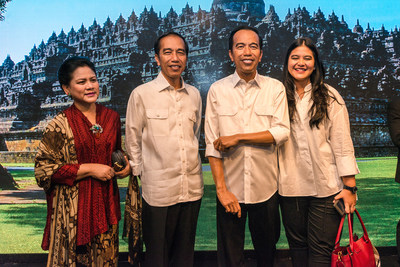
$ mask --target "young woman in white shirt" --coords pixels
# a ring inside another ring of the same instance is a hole
[[[284,65],[283,83],[286,89],[289,111],[291,131],[289,140],[280,147],[279,156],[279,190],[283,223],[284,224],[292,258],[293,266],[330,266],[330,259],[341,217],[334,207],[334,202],[343,199],[347,213],[354,212],[356,201],[356,186],[355,175],[359,173],[354,154],[354,150],[350,134],[350,128],[348,114],[344,101],[338,92],[330,86],[324,83],[324,69],[315,45],[310,38],[299,38],[292,43],[287,52]]]

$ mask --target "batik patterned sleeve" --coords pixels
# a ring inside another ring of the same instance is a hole
[[[39,146],[38,152],[35,159],[35,177],[38,185],[43,188],[47,193],[51,188],[53,184],[64,184],[72,186],[76,178],[79,167],[77,160],[73,137],[73,135],[66,118],[64,114],[60,113],[50,122],[45,131]]]

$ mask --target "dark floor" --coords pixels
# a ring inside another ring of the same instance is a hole
[[[46,266],[47,254],[0,254],[0,266],[5,267],[39,267]],[[400,266],[397,262],[396,247],[377,247],[381,257],[381,266],[384,267],[400,267]],[[216,266],[216,251],[195,251],[195,260],[194,267],[212,267]],[[277,258],[275,264],[276,267],[292,267],[288,250],[277,250]],[[246,267],[255,267],[256,265],[254,258],[254,251],[245,251],[246,259]],[[119,265],[120,267],[131,266],[127,261],[127,253],[120,253],[120,260]]]

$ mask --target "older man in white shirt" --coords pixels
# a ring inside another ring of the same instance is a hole
[[[143,205],[143,237],[146,248],[145,266],[193,266],[194,245],[197,222],[203,190],[201,163],[198,151],[198,142],[201,119],[201,98],[199,92],[196,88],[185,83],[181,76],[186,66],[188,50],[187,43],[181,35],[172,32],[159,37],[154,47],[155,51],[155,58],[161,70],[157,78],[136,88],[131,94],[128,104],[126,119],[126,148],[131,160],[130,162],[134,175],[140,175],[142,187]]]
[[[205,120],[206,154],[209,160],[216,187],[217,199],[218,266],[244,266],[244,237],[246,217],[249,216],[249,227],[256,254],[258,266],[273,266],[274,256],[280,233],[280,223],[277,192],[278,162],[277,147],[288,139],[289,131],[289,121],[286,96],[283,84],[277,80],[257,74],[257,68],[262,56],[262,40],[256,29],[243,25],[232,32],[229,41],[229,56],[236,66],[235,73],[214,83],[210,88],[208,95]]]

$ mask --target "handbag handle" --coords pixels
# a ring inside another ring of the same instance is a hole
[[[353,237],[353,229],[351,219],[351,215],[349,214],[346,214],[342,216],[337,235],[335,243],[335,249],[339,247],[340,245],[340,240],[345,217],[347,216],[348,220],[349,232],[350,249],[351,253],[353,250],[353,246],[354,242]],[[368,242],[369,242],[369,239],[367,231],[359,213],[355,208],[354,214],[355,213],[356,214],[361,225],[363,230],[364,239]]]

